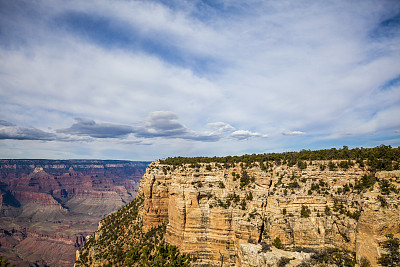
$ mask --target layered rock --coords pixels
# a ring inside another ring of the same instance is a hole
[[[19,266],[28,266],[32,265],[43,266],[72,266],[75,260],[75,250],[85,243],[85,237],[95,231],[100,220],[111,213],[121,208],[135,198],[140,180],[148,164],[146,162],[85,160],[0,160],[0,254]]]
[[[16,199],[15,200],[22,204],[26,204],[33,203],[41,205],[41,206],[49,208],[54,207],[59,209],[63,209],[63,208],[60,203],[55,200],[51,195],[44,193],[31,192],[23,191],[11,191],[12,196]]]
[[[176,166],[164,165],[159,162],[152,163],[143,177],[138,193],[144,195],[143,224],[144,229],[148,230],[162,223],[167,223],[166,234],[166,242],[179,247],[182,252],[193,254],[198,258],[197,265],[228,266],[260,266],[254,262],[276,264],[277,255],[286,255],[293,259],[290,264],[308,257],[287,252],[279,251],[262,253],[260,243],[270,244],[278,238],[286,249],[301,247],[318,249],[335,248],[351,253],[355,252],[358,260],[365,256],[374,266],[380,253],[378,244],[388,232],[400,236],[399,198],[395,190],[400,187],[400,171],[376,172],[377,179],[390,181],[394,190],[385,195],[377,182],[373,188],[357,187],[364,175],[371,175],[367,169],[354,162],[344,169],[328,170],[329,161],[308,162],[306,167],[273,164],[266,168],[257,163],[245,168],[240,165],[224,167],[216,163],[192,165],[186,164]],[[383,197],[387,203],[385,206],[377,196]],[[252,254],[257,254],[257,261],[252,261]]]

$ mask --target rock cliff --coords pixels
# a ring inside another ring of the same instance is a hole
[[[382,167],[376,167],[372,160],[349,159],[343,160],[298,160],[294,163],[284,160],[223,163],[209,159],[205,160],[201,159],[194,163],[174,163],[167,160],[162,160],[151,163],[141,181],[138,193],[144,202],[138,208],[142,231],[146,232],[160,225],[166,225],[165,242],[176,246],[184,253],[188,253],[198,259],[191,265],[198,266],[281,266],[314,265],[325,263],[335,266],[352,266],[362,261],[377,266],[377,258],[383,253],[379,245],[387,233],[400,237],[400,211],[399,204],[400,172],[398,168],[399,157],[397,156],[384,166],[391,171],[382,171]],[[98,244],[82,248],[80,252],[91,258],[92,266],[102,266],[101,255],[108,249]],[[103,223],[94,237],[101,237],[107,227]],[[130,240],[120,252],[131,250]],[[124,263],[123,256],[120,265]]]
[[[84,244],[87,236],[95,231],[100,220],[133,200],[136,195],[140,180],[148,164],[146,162],[84,160],[0,160],[0,255],[7,258],[14,264],[18,266],[72,266],[75,260],[75,250]]]
[[[143,177],[139,190],[144,196],[143,224],[147,230],[164,222],[168,223],[166,230],[166,241],[179,247],[182,251],[196,256],[200,262],[220,266],[223,260],[224,265],[261,266],[247,259],[246,252],[251,245],[258,253],[262,250],[255,244],[270,243],[278,237],[285,248],[303,247],[321,249],[328,248],[339,248],[345,251],[355,252],[358,259],[365,257],[374,265],[379,254],[378,242],[388,233],[400,234],[399,196],[396,190],[384,196],[388,204],[383,207],[378,197],[382,194],[377,182],[373,187],[360,191],[354,188],[360,183],[362,177],[369,176],[369,172],[357,165],[344,170],[321,170],[321,166],[329,165],[328,161],[308,162],[306,169],[300,169],[296,166],[271,166],[268,171],[263,171],[257,164],[249,168],[234,167],[224,168],[215,163],[201,164],[196,168],[191,168],[187,165],[165,171],[169,166],[156,162],[151,164]],[[390,179],[395,187],[399,188],[400,170],[389,172],[378,172],[374,175],[382,180]],[[241,180],[244,175],[249,176],[249,183],[241,187]]]

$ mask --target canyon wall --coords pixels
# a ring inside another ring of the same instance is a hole
[[[86,237],[95,231],[100,220],[124,206],[135,198],[140,180],[149,162],[85,160],[0,160],[0,255],[8,259],[18,266],[72,266],[75,261],[76,249],[82,246],[86,241]]]
[[[385,239],[386,233],[400,237],[400,210],[399,206],[400,170],[371,173],[365,165],[349,161],[341,165],[341,161],[306,161],[301,165],[278,164],[274,163],[230,164],[208,163],[169,165],[156,161],[149,166],[141,182],[138,194],[144,194],[144,205],[140,212],[143,220],[143,227],[145,231],[166,222],[166,242],[178,246],[181,252],[189,253],[198,259],[193,265],[206,266],[261,266],[276,264],[283,257],[291,259],[288,266],[295,266],[311,257],[310,249],[338,251],[356,258],[357,262],[368,260],[374,267],[381,252],[379,242]],[[282,246],[269,248],[272,242],[278,243],[278,238]]]

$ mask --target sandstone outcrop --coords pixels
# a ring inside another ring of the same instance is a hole
[[[140,183],[139,194],[144,194],[144,207],[142,213],[144,230],[148,230],[162,223],[167,223],[166,234],[166,242],[179,247],[181,251],[195,256],[199,259],[194,265],[229,266],[265,266],[265,263],[275,264],[279,257],[293,257],[292,263],[308,257],[291,254],[266,252],[261,253],[261,243],[271,244],[278,237],[286,251],[298,247],[320,249],[333,248],[356,254],[357,259],[366,258],[374,265],[380,253],[378,243],[389,233],[400,236],[400,212],[399,205],[400,171],[381,171],[374,175],[381,181],[390,181],[392,191],[384,193],[378,182],[372,188],[362,187],[362,179],[371,175],[367,168],[354,163],[348,168],[330,170],[326,167],[330,164],[339,165],[340,161],[308,161],[305,167],[272,164],[266,171],[258,162],[246,168],[238,164],[226,168],[217,163],[200,163],[195,167],[188,165],[172,166],[154,162],[148,168]],[[384,199],[384,205],[378,196]]]
[[[156,263],[171,262],[170,256],[179,253],[174,249],[179,248],[183,260],[172,266],[188,266],[187,252],[195,259],[190,266],[355,266],[359,264],[377,266],[378,258],[388,253],[381,245],[393,237],[400,237],[400,170],[400,149],[382,145],[372,149],[334,149],[314,151],[307,151],[207,158],[170,158],[153,162],[148,167],[141,181],[137,198],[119,211],[103,219],[98,229],[78,251],[76,266],[164,266]]]

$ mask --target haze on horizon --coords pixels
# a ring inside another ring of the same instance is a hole
[[[373,147],[381,144],[400,146],[400,0],[369,1],[240,1],[232,0],[200,1],[127,1],[123,0],[79,1],[14,1],[0,0],[0,158],[42,158],[57,159],[80,158],[150,160],[172,156],[218,156],[290,151],[336,147]]]

